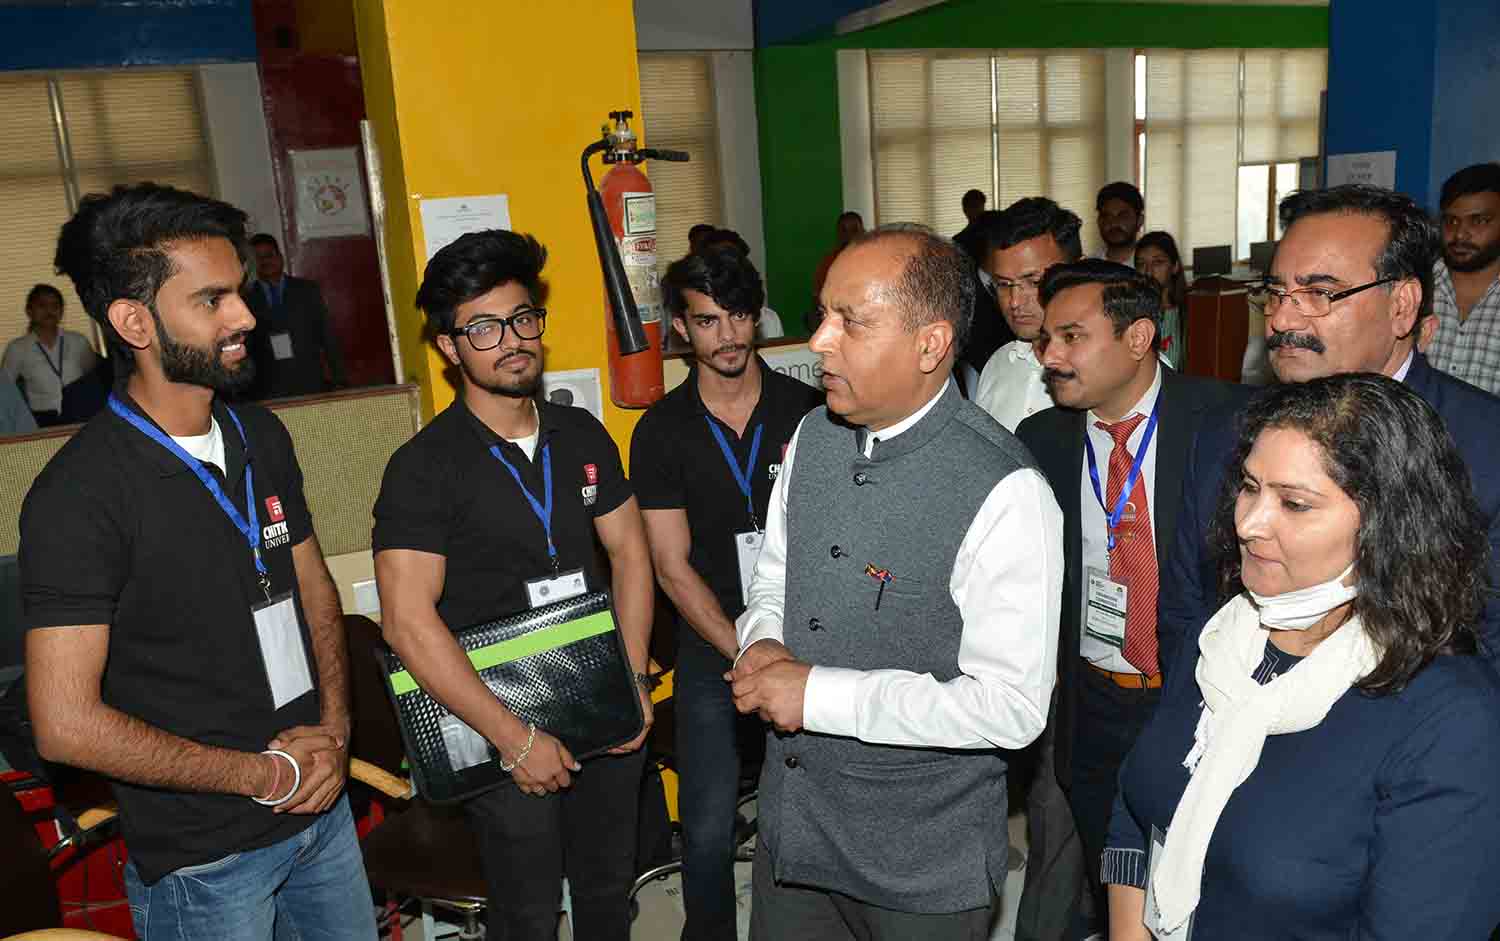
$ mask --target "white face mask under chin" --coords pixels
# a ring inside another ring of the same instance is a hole
[[[1263,595],[1246,589],[1258,609],[1261,623],[1268,628],[1282,630],[1305,630],[1319,623],[1328,612],[1353,599],[1358,593],[1357,586],[1342,584],[1355,567],[1353,562],[1334,579],[1315,585],[1276,595]]]

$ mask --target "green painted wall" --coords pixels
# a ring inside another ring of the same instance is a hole
[[[810,305],[811,278],[822,255],[832,246],[835,219],[842,208],[842,181],[835,51],[839,49],[996,48],[1092,48],[1327,47],[1329,10],[1323,7],[1265,7],[1248,4],[1198,5],[1061,2],[1057,0],[1023,3],[1006,0],[953,0],[946,4],[847,36],[822,38],[798,44],[760,48],[756,52],[756,86],[767,254],[765,261],[770,306],[778,311],[790,335],[803,331],[802,316]]]

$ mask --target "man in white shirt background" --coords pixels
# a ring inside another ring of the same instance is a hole
[[[1042,325],[1043,312],[1037,291],[1043,275],[1050,266],[1078,260],[1082,255],[1080,217],[1047,198],[1035,197],[1018,200],[999,214],[988,227],[984,266],[992,280],[1001,312],[1017,339],[1001,347],[989,359],[982,372],[974,402],[1012,433],[1022,420],[1053,405],[1042,378],[1042,367],[1032,348]]]
[[[83,334],[60,327],[64,306],[63,295],[55,287],[42,283],[34,286],[27,295],[26,311],[30,327],[27,333],[9,343],[0,362],[0,371],[6,381],[19,384],[38,426],[46,426],[63,423],[63,391],[65,387],[90,373],[100,361],[88,339]],[[71,416],[70,420],[83,420],[91,416]]]
[[[1433,323],[1437,330],[1424,351],[1434,367],[1493,393],[1500,393],[1500,163],[1490,162],[1461,169],[1445,182],[1440,195],[1443,256],[1434,266]]]
[[[828,406],[805,417],[785,455],[769,508],[764,545],[737,632],[741,651],[731,676],[737,708],[770,722],[759,802],[761,849],[755,860],[752,939],[969,939],[987,936],[992,901],[1006,874],[1006,764],[998,749],[1022,749],[1043,730],[1056,671],[1056,629],[1061,599],[1061,514],[1040,471],[1015,439],[960,395],[950,374],[968,330],[976,282],[971,261],[951,242],[920,228],[895,226],[857,238],[834,262],[820,299],[825,316],[809,347],[821,356]]]

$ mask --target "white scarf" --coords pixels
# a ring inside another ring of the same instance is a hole
[[[1260,686],[1251,675],[1263,659],[1267,634],[1252,603],[1243,593],[1224,606],[1204,627],[1195,677],[1205,701],[1192,748],[1184,763],[1193,775],[1175,811],[1152,883],[1163,927],[1175,932],[1198,906],[1206,852],[1222,811],[1236,789],[1257,766],[1267,735],[1300,732],[1317,726],[1341,696],[1376,667],[1380,656],[1357,618],[1348,620],[1293,669]]]

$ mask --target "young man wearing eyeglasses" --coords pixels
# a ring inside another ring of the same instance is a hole
[[[1047,198],[1037,197],[1018,200],[997,216],[986,234],[985,269],[990,275],[1002,315],[1017,339],[999,348],[985,364],[973,401],[1011,432],[1027,417],[1054,405],[1042,380],[1044,371],[1032,348],[1043,322],[1043,310],[1036,290],[1046,270],[1053,265],[1078,260],[1082,254],[1079,217]]]
[[[1279,212],[1285,233],[1277,248],[1266,285],[1266,342],[1272,368],[1280,382],[1300,382],[1340,373],[1369,372],[1387,375],[1410,386],[1438,412],[1468,466],[1479,507],[1489,525],[1493,567],[1500,559],[1500,452],[1493,430],[1500,424],[1500,399],[1434,368],[1415,346],[1434,295],[1433,269],[1443,247],[1436,224],[1408,196],[1368,185],[1350,185],[1293,194],[1282,201]],[[1196,652],[1198,634],[1217,606],[1215,566],[1205,536],[1238,425],[1236,410],[1226,410],[1204,421],[1184,477],[1184,504],[1169,568],[1163,571],[1158,629],[1162,668],[1170,676],[1176,651],[1188,644]],[[1481,619],[1482,654],[1495,663],[1500,656],[1500,597],[1491,595]],[[1400,455],[1378,455],[1371,459],[1398,460]]]
[[[373,546],[385,637],[426,691],[494,747],[511,771],[512,782],[464,803],[480,849],[489,893],[489,934],[519,941],[555,940],[562,877],[570,882],[575,937],[621,940],[629,938],[628,893],[634,877],[637,810],[644,735],[583,765],[550,733],[522,722],[479,678],[451,632],[538,605],[577,585],[576,593],[609,587],[649,728],[652,711],[645,680],[654,588],[643,524],[615,443],[587,410],[537,401],[546,310],[538,306],[546,250],[531,236],[493,229],[464,235],[431,259],[415,301],[435,331],[437,348],[461,374],[461,395],[392,457],[376,504]],[[609,578],[597,563],[596,538],[609,558]]]

